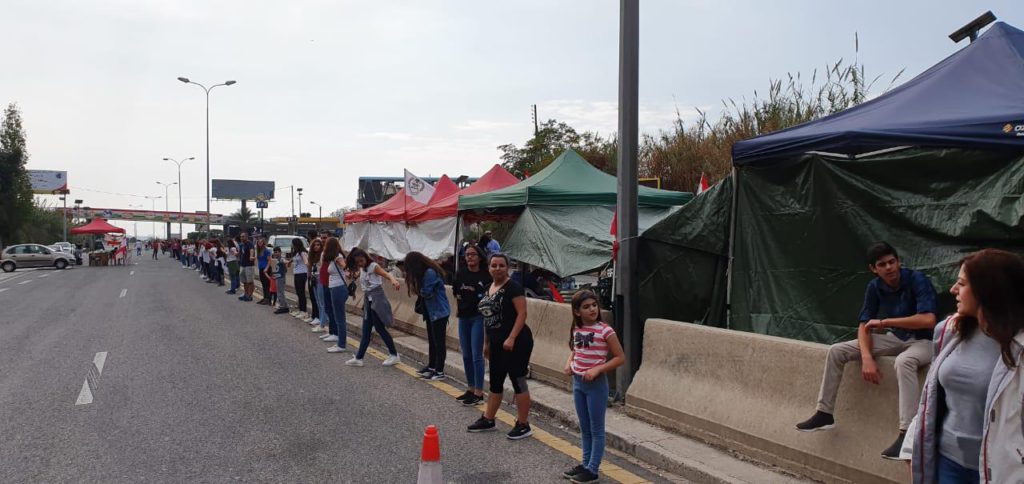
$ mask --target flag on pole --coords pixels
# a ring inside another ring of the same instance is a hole
[[[422,204],[427,204],[431,198],[434,192],[434,187],[405,169],[404,173],[405,179],[405,192],[408,197]]]
[[[617,253],[619,249],[619,242],[617,236],[617,205],[614,210],[610,229],[610,233],[613,237],[612,252],[612,259],[615,260],[617,259]]]
[[[699,184],[697,188],[697,196],[708,190],[709,184],[706,175],[702,172]]]

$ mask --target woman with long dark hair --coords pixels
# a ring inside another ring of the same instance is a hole
[[[304,244],[300,238],[293,238],[291,250],[288,265],[292,267],[293,275],[293,281],[298,301],[298,311],[303,312],[307,310],[306,292],[309,262],[307,251]]]
[[[446,332],[448,320],[450,316],[450,307],[444,282],[445,272],[438,263],[419,252],[414,251],[405,255],[404,268],[408,296],[417,295],[420,299],[428,334],[428,365],[420,374],[424,379],[441,380],[445,378],[444,370],[446,355]]]
[[[323,291],[327,294],[325,298],[325,304],[328,308],[329,314],[329,336],[322,339],[327,342],[336,342],[335,346],[329,347],[327,351],[333,353],[347,352],[346,339],[347,328],[346,324],[345,304],[348,298],[348,284],[349,280],[347,274],[345,256],[342,251],[339,239],[331,236],[326,242],[321,261],[323,269],[327,271],[327,283]]]
[[[307,320],[311,325],[316,327],[320,325],[320,301],[321,296],[318,293],[318,272],[320,258],[322,253],[323,245],[321,241],[317,238],[311,238],[310,247],[307,258],[309,262],[309,266],[308,270],[309,276],[307,280],[308,284],[310,304],[310,311]]]
[[[470,432],[479,432],[495,430],[495,417],[502,400],[503,388],[506,376],[512,381],[518,418],[513,428],[507,435],[508,439],[516,440],[528,437],[533,433],[528,421],[531,402],[527,381],[529,361],[533,347],[533,340],[530,328],[526,325],[527,305],[524,289],[509,277],[509,258],[499,253],[489,256],[489,267],[492,283],[477,307],[483,316],[487,334],[484,351],[490,362],[490,390],[484,414],[466,429]]]
[[[230,287],[228,291],[225,292],[228,294],[236,294],[238,289],[240,286],[240,267],[238,259],[239,255],[237,244],[234,238],[228,238],[226,256],[226,260],[229,272],[230,282]]]
[[[1022,428],[1022,401],[1024,397],[1024,371],[1021,367],[1024,354],[1024,262],[1019,255],[1000,250],[985,249],[965,264],[966,271],[972,278],[974,296],[978,304],[978,319],[981,329],[999,344],[1000,356],[988,387],[984,420],[980,465],[982,481],[986,483],[1024,482],[1024,467],[1021,454],[1024,450],[1024,432]]]
[[[357,354],[351,359],[347,361],[346,365],[360,367],[364,365],[363,358],[369,345],[372,330],[376,329],[389,351],[389,357],[382,362],[383,366],[392,366],[398,363],[400,359],[391,335],[386,328],[393,322],[392,308],[383,287],[385,281],[389,282],[396,290],[400,289],[400,282],[372,260],[366,252],[358,248],[353,248],[348,255],[346,263],[353,276],[359,279],[364,295],[364,309],[361,339]]]
[[[453,290],[457,303],[458,333],[468,389],[464,394],[457,398],[463,405],[470,406],[478,404],[483,401],[484,358],[484,327],[483,316],[479,313],[478,305],[492,283],[491,277],[485,265],[481,249],[474,244],[467,244],[463,250],[464,261],[456,275]]]
[[[974,266],[977,258],[986,256],[983,251],[968,256],[961,261],[958,277],[950,290],[957,300],[957,312],[936,326],[934,336],[935,356],[926,378],[916,419],[917,431],[910,437],[914,439],[911,467],[914,483],[967,484],[979,482],[979,464],[981,441],[985,418],[984,409],[989,381],[1000,354],[999,344],[978,330],[981,309],[975,290],[984,273]]]

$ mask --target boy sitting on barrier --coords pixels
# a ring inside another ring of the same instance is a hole
[[[908,425],[915,415],[919,399],[918,368],[931,362],[933,355],[931,338],[936,321],[936,293],[930,279],[920,272],[901,267],[897,251],[889,243],[879,242],[868,249],[867,258],[869,268],[876,276],[867,286],[856,340],[835,344],[829,348],[815,415],[796,425],[797,430],[807,432],[834,428],[834,407],[845,364],[860,357],[863,380],[878,385],[882,376],[874,359],[878,356],[896,356],[895,366],[899,391],[899,436],[891,446],[882,452],[882,458],[897,459]]]

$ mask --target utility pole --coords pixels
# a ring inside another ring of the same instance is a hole
[[[534,124],[535,130],[534,137],[535,135],[535,140],[538,140],[539,132],[539,124],[537,112],[537,105],[533,103],[532,108],[532,116]],[[539,146],[535,155],[535,159],[534,172],[538,168],[541,160],[541,154],[543,150],[543,146]]]
[[[637,257],[636,237],[638,230],[638,89],[639,0],[620,0],[619,99],[618,131],[619,135],[618,162],[617,232],[620,242],[620,249],[615,263],[616,283],[615,319],[621,330],[622,340],[626,355],[626,363],[616,371],[616,399],[622,400],[639,366],[642,347],[641,323],[637,310],[638,288],[635,273]]]
[[[63,203],[62,221],[63,231],[63,241],[67,242],[68,239],[67,234],[67,196],[68,192],[66,190],[60,197],[60,199]]]

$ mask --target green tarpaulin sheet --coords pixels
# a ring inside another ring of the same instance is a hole
[[[1024,157],[1018,153],[951,150],[905,150],[860,160],[807,154],[777,166],[738,168],[737,224],[734,250],[731,319],[724,321],[725,305],[721,290],[725,275],[726,236],[719,240],[724,226],[727,234],[730,197],[720,193],[713,197],[703,196],[645,232],[641,238],[640,264],[643,317],[659,316],[808,341],[831,343],[854,338],[866,283],[873,277],[863,256],[868,246],[882,239],[897,247],[904,266],[924,271],[931,278],[940,296],[940,312],[951,311],[953,306],[949,292],[960,258],[983,247],[1001,248],[1024,254]]]
[[[526,208],[519,217],[502,249],[513,258],[550,271],[561,277],[579,274],[600,268],[610,262],[613,238],[610,234],[610,226],[614,213],[614,206],[539,206]],[[674,212],[679,207],[640,207],[639,212],[639,226],[640,232]]]
[[[541,205],[577,206],[584,205],[614,206],[617,202],[617,178],[598,170],[573,150],[567,150],[541,171],[517,184],[497,190],[477,195],[459,197],[459,211],[510,208]],[[640,186],[639,191],[639,205],[661,207],[680,206],[692,198],[692,193],[661,190]]]

